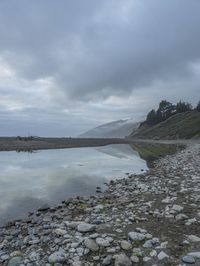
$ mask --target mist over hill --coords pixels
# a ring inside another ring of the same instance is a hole
[[[127,119],[125,120],[119,120],[104,124],[90,130],[80,135],[79,136],[79,137],[88,138],[123,138],[129,135],[137,129],[140,123],[137,122],[137,123],[131,119]]]

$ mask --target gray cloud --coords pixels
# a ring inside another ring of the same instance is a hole
[[[25,78],[35,79],[49,77],[53,77],[55,82],[56,90],[64,90],[69,96],[90,98],[98,95],[107,96],[114,93],[130,91],[136,87],[150,84],[156,79],[164,80],[173,77],[179,77],[186,74],[191,74],[188,69],[188,64],[199,59],[200,55],[200,42],[199,31],[200,19],[199,15],[200,7],[199,1],[175,0],[164,1],[151,0],[147,1],[129,1],[61,1],[43,1],[39,3],[32,1],[1,1],[1,27],[0,32],[3,37],[1,43],[1,51],[21,75]],[[127,6],[128,10],[122,11]]]
[[[142,117],[148,108],[156,103],[162,97],[174,100],[179,98],[188,99],[195,103],[198,93],[200,58],[200,37],[199,33],[200,19],[200,2],[196,0],[133,0],[104,0],[100,1],[88,0],[61,1],[45,0],[39,2],[22,0],[6,1],[0,1],[0,74],[1,72],[1,63],[9,69],[11,73],[6,77],[0,75],[0,93],[1,97],[0,106],[10,112],[19,112],[19,116],[26,115],[38,121],[38,110],[44,109],[47,118],[53,121],[69,111],[63,120],[76,117],[85,117],[85,124],[93,126],[95,119],[102,122],[108,120],[135,114],[138,118]],[[123,107],[112,99],[113,96],[117,102],[119,98],[127,106]],[[109,103],[111,104],[112,110],[108,110]]]

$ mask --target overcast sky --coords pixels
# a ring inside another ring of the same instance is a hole
[[[75,136],[95,126],[114,120],[132,117],[135,121],[142,120],[150,109],[155,108],[161,99],[166,99],[175,103],[180,99],[196,104],[200,97],[200,0],[69,0],[43,0],[39,1],[31,0],[0,0],[0,135]]]

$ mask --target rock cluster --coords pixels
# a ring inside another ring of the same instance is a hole
[[[155,167],[140,175],[131,175],[127,178],[112,181],[108,186],[106,191],[95,196],[87,197],[81,197],[65,200],[58,207],[42,209],[23,220],[11,222],[0,229],[0,265],[19,266],[59,266],[63,265],[82,266],[100,266],[113,265],[117,266],[146,265],[156,266],[163,265],[200,265],[200,145],[191,145],[191,146],[175,155],[166,157],[156,162]]]

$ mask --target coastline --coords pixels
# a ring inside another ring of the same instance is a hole
[[[176,139],[172,140],[160,139],[152,139],[128,138],[130,137],[122,138],[50,138],[42,137],[30,139],[31,137],[24,138],[14,137],[0,137],[0,151],[8,151],[27,152],[31,152],[39,150],[56,149],[74,148],[79,147],[90,147],[103,146],[111,144],[132,144],[137,143],[168,144],[183,144],[183,145],[200,143],[200,139]]]
[[[55,208],[44,208],[23,220],[10,223],[0,230],[0,265],[19,265],[10,263],[19,261],[21,265],[71,265],[75,266],[84,265],[134,265],[135,262],[139,265],[182,265],[184,259],[192,259],[196,262],[192,265],[200,265],[200,230],[199,226],[200,222],[199,194],[200,190],[200,144],[191,144],[185,149],[174,155],[167,156],[155,162],[155,167],[146,172],[139,175],[131,175],[127,178],[111,181],[106,191],[95,196],[89,197],[81,197],[65,200]],[[190,252],[198,252],[189,256]]]
[[[31,152],[36,150],[57,149],[71,148],[80,147],[89,147],[102,146],[112,144],[125,144],[130,143],[130,141],[125,139],[119,138],[49,138],[43,137],[30,139],[31,137],[24,138],[14,137],[0,137],[0,151],[6,151]]]

